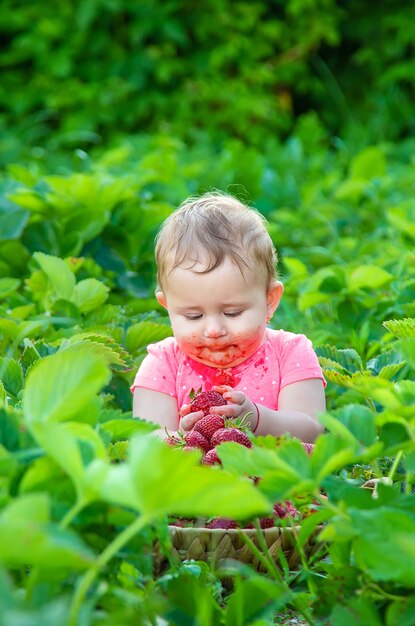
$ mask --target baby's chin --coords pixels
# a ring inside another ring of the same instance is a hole
[[[244,349],[237,346],[229,346],[221,350],[211,350],[205,347],[199,348],[196,350],[184,350],[189,357],[208,366],[218,368],[229,368],[238,365],[246,360],[256,351],[257,347],[249,349]]]

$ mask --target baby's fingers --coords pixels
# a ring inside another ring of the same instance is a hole
[[[185,415],[181,417],[180,422],[180,430],[186,432],[192,429],[197,422],[204,416],[203,411],[195,411],[197,412],[192,412]]]
[[[179,417],[183,417],[187,415],[191,412],[191,404],[183,404],[179,412]]]
[[[246,398],[245,394],[243,392],[232,390],[231,390],[224,393],[223,397],[228,403],[241,405],[245,402]]]
[[[222,395],[226,392],[233,391],[233,388],[227,385],[221,385],[217,386],[214,386],[212,389]]]
[[[241,406],[236,404],[228,404],[223,406],[211,407],[209,411],[210,414],[220,415],[229,418],[233,418],[239,416],[241,410]]]

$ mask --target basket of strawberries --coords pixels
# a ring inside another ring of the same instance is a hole
[[[271,515],[257,520],[256,525],[250,523],[242,524],[228,518],[170,518],[168,529],[171,546],[168,560],[156,544],[155,564],[157,571],[164,571],[169,559],[179,563],[185,560],[199,560],[217,564],[224,559],[232,559],[249,564],[259,571],[264,571],[268,568],[263,556],[266,549],[268,559],[269,557],[277,564],[285,559],[290,569],[294,568],[301,559],[297,538],[301,521],[304,516],[290,501],[286,501],[275,504]],[[222,465],[216,449],[222,443],[231,441],[247,447],[252,447],[252,440],[240,423],[209,413],[210,406],[219,406],[226,403],[220,394],[214,391],[204,392],[200,391],[194,397],[195,410],[203,410],[205,414],[195,425],[193,429],[180,438],[168,435],[166,440],[168,444],[186,451],[198,448],[203,454],[201,462],[206,465]],[[301,549],[307,556],[316,549],[315,533]],[[313,444],[304,443],[305,450],[311,455]]]

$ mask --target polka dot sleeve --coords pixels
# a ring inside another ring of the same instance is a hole
[[[279,351],[280,373],[280,388],[293,383],[308,379],[317,378],[321,379],[326,387],[326,382],[316,354],[313,348],[311,341],[304,335],[300,334],[284,333],[284,341],[280,342]]]
[[[131,390],[133,393],[135,388],[140,387],[163,393],[172,396],[176,396],[176,382],[178,362],[173,338],[170,337],[162,341],[154,344],[150,344],[147,348],[148,353],[142,362],[136,375]]]

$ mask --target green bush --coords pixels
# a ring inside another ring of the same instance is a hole
[[[401,136],[413,130],[414,66],[413,47],[415,39],[413,9],[404,3],[383,2],[374,22],[370,3],[355,1],[344,4],[329,0],[291,0],[284,2],[209,0],[198,4],[197,11],[185,0],[158,1],[150,0],[127,4],[118,0],[88,0],[78,3],[62,0],[53,9],[40,1],[21,4],[8,0],[0,8],[0,33],[5,45],[1,54],[0,117],[2,163],[6,163],[21,156],[38,158],[47,150],[89,149],[129,133],[169,133],[194,143],[209,140],[218,143],[231,136],[260,148],[269,136],[287,137],[298,114],[316,110],[331,134],[350,135],[358,145]]]

